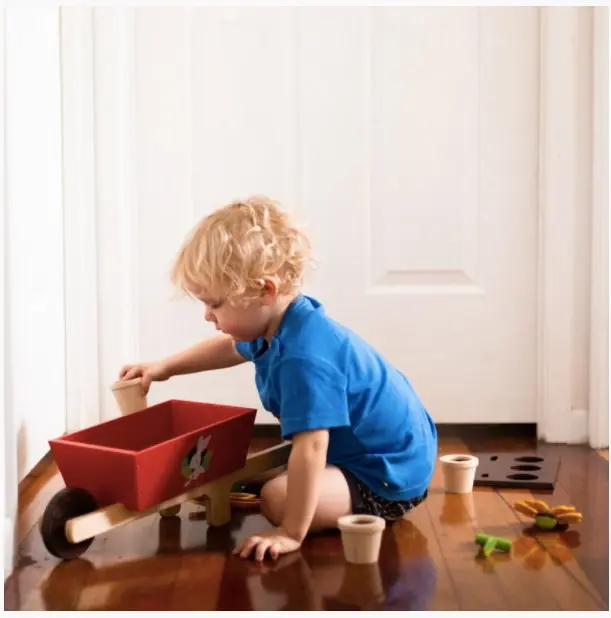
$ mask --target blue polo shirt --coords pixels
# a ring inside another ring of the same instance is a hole
[[[349,470],[378,496],[391,500],[406,500],[422,495],[429,485],[437,458],[437,431],[434,423],[406,377],[390,364],[358,335],[329,317],[320,303],[311,297],[300,295],[290,304],[269,346],[263,337],[251,342],[236,342],[240,354],[255,365],[256,385],[264,408],[279,418],[282,434],[286,440],[296,433],[318,429],[329,429],[327,463]]]

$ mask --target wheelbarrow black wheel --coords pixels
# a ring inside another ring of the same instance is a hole
[[[73,518],[90,513],[98,509],[98,505],[92,495],[86,490],[79,488],[64,488],[54,495],[45,509],[40,525],[41,536],[46,549],[54,556],[66,560],[76,558],[85,552],[93,542],[93,538],[76,543],[70,542],[66,536],[65,527],[66,522]]]

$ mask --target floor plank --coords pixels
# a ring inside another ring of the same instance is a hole
[[[561,468],[554,493],[479,488],[464,496],[444,493],[441,468],[436,469],[428,500],[404,519],[386,528],[379,563],[362,568],[344,562],[339,533],[331,533],[308,538],[300,551],[266,565],[234,558],[230,550],[246,536],[268,527],[262,515],[237,512],[229,526],[209,529],[196,504],[184,505],[179,518],[162,519],[152,515],[97,538],[81,558],[64,563],[47,554],[33,515],[63,484],[54,466],[38,473],[21,496],[19,564],[5,584],[5,610],[265,610],[526,610],[577,610],[608,609],[608,463],[596,451],[582,447],[552,446],[501,436],[493,440],[441,438],[440,453],[493,452],[532,449],[561,455]],[[552,505],[571,503],[584,513],[584,522],[564,532],[531,533],[532,523],[513,509],[514,501],[535,495]],[[479,530],[513,539],[514,545],[512,554],[495,553],[488,558],[481,557],[473,538]]]

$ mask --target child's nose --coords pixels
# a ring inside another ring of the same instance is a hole
[[[205,320],[209,322],[215,322],[214,314],[213,313],[210,309],[211,308],[206,307],[204,314]]]

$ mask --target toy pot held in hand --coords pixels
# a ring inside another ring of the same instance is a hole
[[[471,492],[474,484],[476,469],[479,463],[478,458],[470,455],[462,454],[451,454],[440,457],[440,461],[442,465],[445,492],[463,494]]]
[[[343,550],[346,561],[353,564],[371,564],[378,561],[382,538],[386,523],[382,518],[370,515],[348,515],[338,519],[338,527],[341,532]]]
[[[112,386],[112,390],[118,405],[123,415],[127,415],[140,410],[147,408],[147,398],[143,391],[141,384],[141,378],[136,378],[131,380],[117,381]]]

